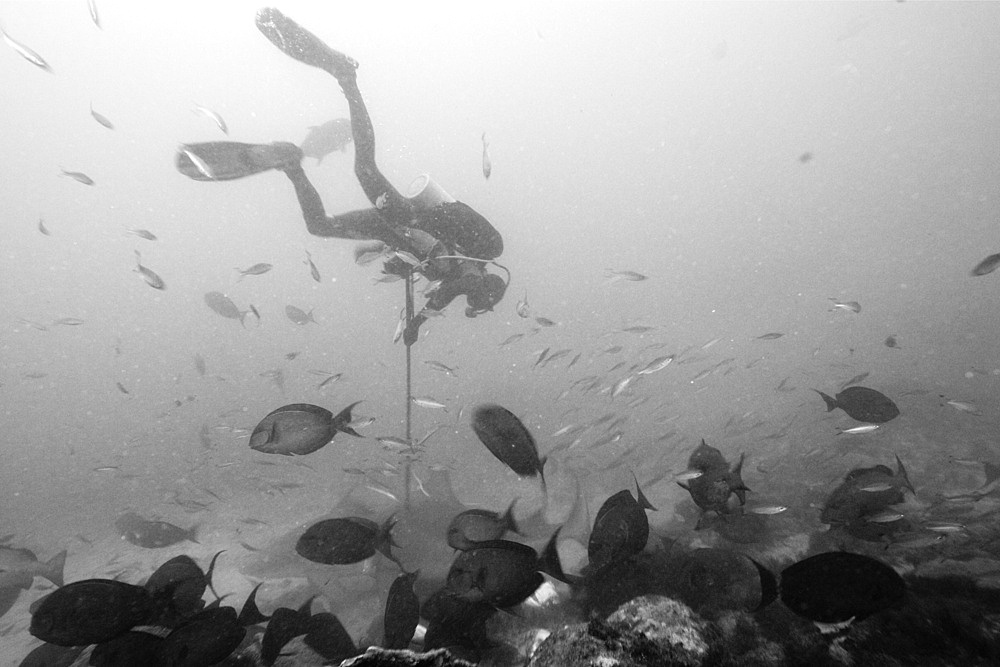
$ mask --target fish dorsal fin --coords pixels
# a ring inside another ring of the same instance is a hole
[[[897,474],[904,482],[903,486],[915,494],[915,490],[909,478],[906,470],[902,462],[898,456],[898,454],[894,454],[897,462]]]

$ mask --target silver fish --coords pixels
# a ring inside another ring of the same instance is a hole
[[[307,257],[307,263],[310,269],[310,273],[312,278],[317,282],[321,282],[321,277],[317,267],[311,259],[311,255],[307,249],[306,253]]]
[[[747,508],[746,511],[754,514],[765,515],[774,515],[786,511],[788,508],[784,506],[773,505],[775,506],[766,506]]]
[[[23,44],[15,40],[11,37],[0,26],[0,35],[10,48],[30,63],[50,73],[53,71],[50,65],[35,51]]]
[[[530,307],[528,302],[526,290],[525,290],[523,299],[519,300],[516,305],[516,312],[519,317],[524,318],[528,318],[530,313]]]
[[[446,412],[448,411],[446,405],[430,397],[414,397],[410,400],[417,406],[430,409],[442,409]]]
[[[195,104],[194,106],[193,113],[206,117],[213,121],[224,134],[228,135],[228,129],[226,123],[218,113],[206,107]]]
[[[846,310],[856,313],[860,313],[861,307],[859,303],[855,301],[841,302],[832,297],[828,299],[834,302],[834,304],[831,310],[839,309]]]
[[[85,185],[91,186],[95,185],[95,181],[85,174],[81,172],[73,171],[68,171],[62,167],[60,176],[65,176],[77,181]]]
[[[638,371],[638,375],[648,375],[659,371],[663,369],[673,361],[675,357],[674,355],[668,355],[659,357],[650,362],[642,369]]]
[[[425,360],[424,363],[433,369],[443,372],[450,376],[455,377],[454,369],[440,362],[432,360]]]
[[[204,177],[210,180],[216,180],[216,176],[209,164],[192,150],[186,146],[182,146],[180,150],[191,162]]]
[[[635,281],[643,281],[648,279],[648,276],[634,271],[606,269],[606,277],[610,278],[609,282],[616,282],[620,280]]]
[[[139,251],[135,251],[137,264],[135,271],[141,274],[147,284],[157,290],[165,290],[166,286],[162,278],[153,271],[141,264],[141,256]]]
[[[865,434],[873,432],[880,428],[880,424],[866,424],[846,429],[838,429],[838,435],[843,434]]]
[[[261,262],[253,265],[246,269],[235,268],[240,274],[238,281],[248,275],[261,275],[270,271],[274,266],[268,263]]]
[[[94,110],[92,103],[91,102],[90,108],[90,112],[93,118],[101,125],[108,129],[115,130],[114,126],[108,118]]]
[[[136,228],[132,228],[128,230],[128,234],[129,233],[147,240],[154,241],[158,238],[151,232],[147,230],[143,229]]]
[[[38,226],[37,224],[38,231],[44,235],[51,235],[50,231],[47,228],[42,217],[40,217],[38,221]]]
[[[100,29],[101,27],[100,21],[96,4],[96,0],[88,0],[88,9],[92,20],[96,26]]]
[[[482,143],[483,147],[482,154],[482,167],[484,178],[489,180],[492,170],[492,164],[488,150],[489,144],[486,138],[486,133],[483,131],[482,138]]]
[[[305,325],[310,322],[317,323],[313,315],[313,310],[310,310],[308,313],[295,306],[287,305],[285,310],[287,318],[298,325]]]
[[[905,516],[898,512],[890,510],[886,510],[867,517],[867,521],[873,523],[891,523],[901,519]]]

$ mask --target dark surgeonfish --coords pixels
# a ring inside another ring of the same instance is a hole
[[[502,608],[518,604],[533,594],[544,581],[542,571],[561,581],[567,581],[560,564],[556,546],[559,530],[557,529],[540,556],[531,546],[504,540],[494,540],[481,543],[469,550],[461,552],[453,562],[447,576],[445,590],[454,597],[467,602],[483,602]]]
[[[852,418],[858,421],[876,424],[886,423],[901,414],[893,401],[883,394],[873,389],[857,386],[851,386],[832,397],[818,390],[814,390],[822,397],[826,404],[828,413],[836,408],[840,408]]]
[[[701,548],[684,555],[676,565],[671,574],[681,600],[697,611],[729,609],[738,609],[744,611],[756,611],[768,605],[778,597],[777,579],[772,572],[747,555],[733,550],[714,548]]]
[[[904,502],[904,489],[915,493],[914,488],[900,459],[896,456],[897,468],[895,472],[883,465],[851,470],[840,485],[832,492],[825,504],[820,517],[822,522],[833,526],[845,528],[848,533],[860,539],[879,542],[887,535],[909,528],[909,523],[905,521],[885,523],[868,521],[889,507]]]
[[[420,609],[419,600],[413,590],[413,585],[419,572],[408,573],[404,572],[397,577],[390,586],[386,602],[383,622],[384,638],[381,645],[387,649],[406,649],[410,644],[419,621]]]
[[[540,475],[543,492],[545,492],[545,481],[543,469],[546,459],[539,458],[536,444],[530,432],[512,412],[496,404],[483,404],[475,409],[472,418],[472,427],[480,440],[494,456],[520,476],[534,477]]]
[[[742,480],[741,473],[745,454],[741,454],[740,459],[732,470],[719,450],[710,446],[702,439],[700,446],[692,453],[688,463],[688,469],[700,471],[701,475],[690,480],[687,485],[678,482],[679,486],[689,491],[694,502],[704,511],[713,511],[719,514],[729,513],[730,509],[728,502],[731,495],[735,493],[741,506],[745,504],[745,493],[750,490]]]
[[[878,560],[866,556],[845,552],[831,552],[813,556],[800,561],[782,570],[780,580],[780,599],[792,612],[814,622],[823,634],[845,630],[853,621],[860,621],[901,602],[906,592],[906,583],[892,568]]]
[[[198,527],[197,525],[189,529],[184,529],[168,522],[155,520],[148,520],[133,512],[127,512],[116,519],[115,525],[122,538],[137,546],[145,548],[163,548],[186,540],[197,543],[196,535]]]
[[[237,611],[231,607],[213,607],[202,610],[171,630],[158,648],[156,655],[159,661],[151,664],[168,665],[215,665],[227,658],[242,642],[246,634],[246,629],[239,623]]]
[[[350,564],[359,562],[371,557],[377,552],[398,563],[397,559],[391,552],[391,547],[396,546],[392,540],[391,532],[395,522],[394,517],[390,517],[380,526],[373,521],[359,517],[347,517],[323,520],[311,525],[296,543],[295,550],[302,557],[313,562],[324,564]]]
[[[243,324],[245,318],[249,311],[241,311],[230,298],[218,291],[214,291],[204,294],[204,300],[207,306],[216,313],[226,318],[239,320]]]
[[[276,609],[269,622],[262,641],[261,656],[264,665],[271,666],[281,655],[287,659],[281,664],[339,664],[344,660],[359,654],[349,634],[335,615],[326,612],[310,614],[313,598],[309,598],[298,610],[282,607]]]
[[[643,550],[646,546],[649,535],[649,526],[645,510],[656,510],[644,495],[636,482],[638,499],[634,498],[629,490],[622,490],[608,498],[602,505],[597,514],[588,542],[589,571],[597,571],[611,564],[627,559]]]
[[[351,411],[360,401],[348,405],[336,415],[322,407],[310,404],[290,404],[277,409],[265,416],[252,432],[249,443],[250,448],[260,452],[290,456],[307,454],[317,451],[332,441],[338,432],[343,432],[356,437],[363,437],[349,426],[352,420]]]
[[[30,633],[38,639],[61,646],[78,646],[99,643],[113,639],[137,625],[146,624],[156,612],[153,597],[145,588],[110,579],[89,579],[71,583],[56,590],[33,603]]]
[[[504,514],[482,509],[471,509],[460,513],[453,518],[447,529],[447,543],[456,550],[467,550],[475,547],[478,542],[500,540],[507,531],[521,534],[513,516],[513,510],[516,500],[511,503]]]
[[[316,158],[317,164],[321,163],[324,157],[336,151],[346,152],[347,144],[353,140],[351,124],[350,120],[345,118],[337,118],[316,126],[309,126],[309,131],[299,146],[304,156]]]
[[[35,554],[31,550],[0,546],[0,590],[11,588],[29,589],[33,582],[33,577],[40,576],[50,581],[57,586],[63,586],[63,574],[67,551],[62,551],[44,563],[38,560]]]

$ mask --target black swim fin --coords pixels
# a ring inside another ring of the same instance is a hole
[[[273,169],[279,169],[300,162],[302,158],[302,150],[293,144],[285,142],[278,142],[270,144],[254,144],[226,141],[181,144],[175,158],[175,166],[179,172],[195,180],[206,181],[219,181],[239,179]]]

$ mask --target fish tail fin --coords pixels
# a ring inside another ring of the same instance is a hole
[[[44,564],[44,569],[40,574],[58,587],[64,586],[64,567],[68,551],[64,550],[53,557]]]
[[[778,596],[778,583],[776,577],[770,570],[759,563],[754,558],[749,558],[757,569],[760,577],[761,595],[761,599],[759,605],[752,611],[757,611],[771,604]]]
[[[539,470],[539,474],[541,483],[541,487],[543,494],[546,498],[546,503],[548,498],[547,493],[547,486],[546,481],[544,475],[544,467],[548,457],[543,457],[540,459]]]
[[[825,401],[827,408],[827,413],[833,410],[839,406],[836,400],[828,395],[818,390],[812,389]]]
[[[690,492],[690,486],[685,484],[681,482],[677,482],[678,486],[682,487],[681,488]]]
[[[503,520],[504,524],[509,531],[519,535],[523,535],[518,526],[515,520],[513,510],[517,501],[516,497],[511,503],[504,515]]]
[[[898,454],[894,454],[897,462],[897,474],[904,480],[904,487],[910,490],[915,496],[916,492],[908,476],[908,474],[902,462],[898,456]]]
[[[563,572],[559,558],[557,546],[558,537],[561,530],[561,525],[553,534],[543,551],[538,563],[538,571],[544,572],[565,583],[570,583],[565,573]]]
[[[197,539],[197,533],[200,528],[201,524],[197,524],[187,531],[186,532],[186,539],[196,544],[201,544]]]
[[[352,420],[351,410],[362,401],[356,401],[339,412],[333,419],[333,424],[337,431],[347,433],[356,437],[364,437],[351,428],[349,425]]]
[[[259,609],[256,603],[256,594],[263,582],[256,585],[247,598],[240,613],[237,621],[240,626],[245,627],[261,623],[270,619],[270,616],[265,616]]]
[[[243,328],[246,328],[245,321],[246,316],[248,315],[250,311],[249,310],[245,310],[243,311],[238,311],[239,313],[239,319]]]

